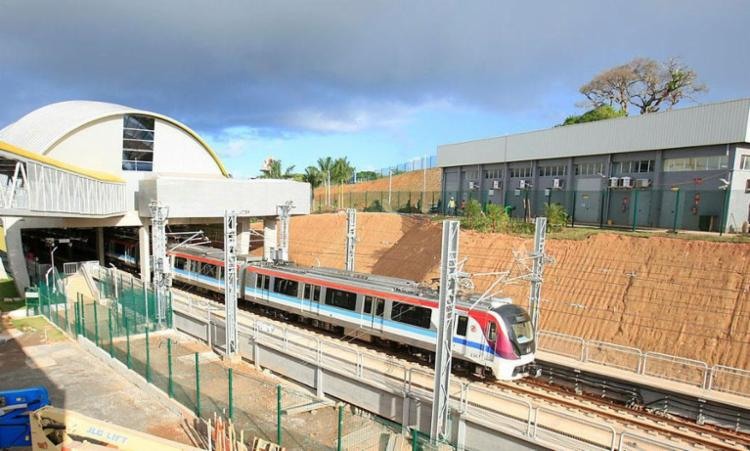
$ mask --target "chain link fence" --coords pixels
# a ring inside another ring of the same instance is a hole
[[[87,339],[132,371],[204,420],[229,419],[238,431],[242,431],[248,446],[255,438],[278,444],[289,450],[332,450],[357,449],[430,450],[429,437],[415,431],[405,435],[403,426],[354,408],[319,399],[312,394],[280,384],[269,377],[252,369],[247,363],[224,360],[209,345],[189,339],[171,330],[171,301],[164,319],[158,317],[153,290],[116,272],[100,271],[97,285],[102,299],[98,300],[79,294],[72,300],[62,291],[51,288],[43,283],[37,286],[38,298],[27,300],[27,313],[43,315],[71,337]]]

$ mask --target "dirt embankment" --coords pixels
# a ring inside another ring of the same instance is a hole
[[[393,176],[391,182],[391,190],[394,192],[400,191],[405,192],[423,192],[423,186],[425,191],[429,192],[441,190],[441,168],[434,168],[426,170],[426,179],[423,171],[413,171]],[[388,176],[371,181],[358,183],[357,184],[333,185],[331,188],[333,196],[337,195],[343,191],[343,193],[377,192],[389,190],[389,178]],[[315,196],[323,196],[325,193],[325,187],[321,186],[315,189]]]
[[[719,243],[658,237],[643,238],[617,234],[598,234],[584,240],[547,240],[547,251],[556,261],[546,267],[542,296],[542,329],[670,354],[731,366],[750,368],[750,303],[748,292],[750,269],[750,244]],[[428,281],[439,276],[441,224],[419,217],[378,213],[359,213],[356,270],[422,281]],[[344,263],[345,217],[342,213],[292,218],[290,239],[290,258],[299,264],[342,268]],[[532,248],[531,240],[513,236],[461,231],[460,255],[467,258],[464,270],[473,273],[509,271],[519,276],[530,262],[517,258]],[[528,282],[503,286],[501,296],[509,296],[525,306],[528,295]],[[478,290],[484,290],[493,279],[487,276],[473,278]]]

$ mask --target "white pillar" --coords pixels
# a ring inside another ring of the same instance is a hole
[[[105,257],[104,234],[104,227],[96,227],[96,247],[97,255],[99,262],[100,266],[105,266]]]
[[[238,228],[237,233],[237,255],[245,255],[249,254],[250,250],[251,231],[250,222],[250,218],[238,218],[237,224]]]
[[[148,224],[143,226],[139,227],[138,233],[139,237],[139,255],[141,276],[141,280],[145,283],[150,283],[151,277],[151,270],[150,266],[151,256],[151,250],[149,232],[149,228]]]
[[[276,255],[272,255],[271,251],[273,248],[274,254],[278,247],[277,238],[277,220],[275,216],[271,218],[264,218],[263,222],[264,228],[264,260],[271,260]]]
[[[30,282],[23,249],[21,237],[21,223],[22,219],[17,217],[3,217],[2,221],[5,237],[8,264],[9,268],[6,268],[14,280],[15,285],[18,291],[19,295],[23,295],[25,288],[29,286]]]

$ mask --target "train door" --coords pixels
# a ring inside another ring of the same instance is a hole
[[[467,335],[468,329],[468,317],[466,316],[458,315],[457,318],[453,344],[453,352],[457,354],[462,355],[466,354]]]
[[[303,302],[303,310],[307,309],[312,313],[319,316],[320,310],[321,286],[315,285],[305,283],[303,293],[303,298],[308,302]],[[304,307],[305,303],[309,305],[309,307]]]
[[[383,318],[385,310],[385,299],[369,296],[365,296],[364,300],[363,319],[366,324],[373,329],[382,332],[384,319]]]
[[[494,359],[494,349],[496,348],[496,344],[498,333],[498,329],[497,325],[494,321],[490,321],[487,327],[486,334],[487,341],[488,343],[488,347],[483,349],[482,353],[483,355],[483,360],[490,361]]]

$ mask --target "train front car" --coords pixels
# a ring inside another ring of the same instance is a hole
[[[511,303],[506,303],[491,307],[490,313],[493,319],[487,331],[486,339],[495,350],[495,361],[493,367],[493,371],[497,379],[507,380],[518,379],[529,375],[534,369],[533,363],[536,344],[533,328],[529,315],[523,308]]]

